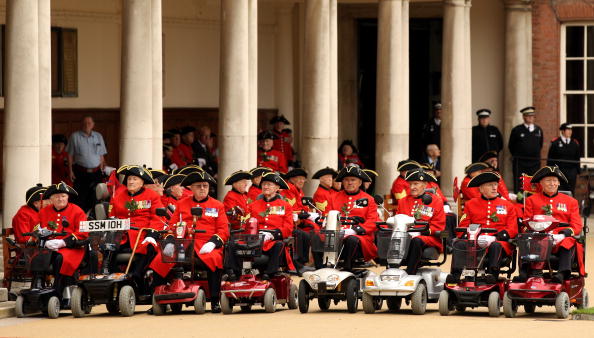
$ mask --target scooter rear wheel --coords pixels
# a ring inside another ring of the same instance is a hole
[[[556,314],[558,318],[562,319],[566,319],[569,315],[570,306],[570,302],[568,294],[566,292],[562,292],[556,297],[555,304]]]
[[[106,305],[106,308],[109,314],[114,315],[120,314],[119,313],[119,305],[117,301],[110,301],[104,305]]]
[[[120,289],[119,296],[119,306],[120,312],[122,316],[128,317],[133,315],[135,310],[135,301],[136,303],[135,293],[134,289],[130,285],[125,285]]]
[[[494,317],[499,317],[500,313],[500,308],[501,304],[499,296],[499,293],[495,291],[491,291],[489,295],[488,302],[488,308],[489,316]]]
[[[23,297],[19,295],[16,300],[15,305],[15,311],[17,318],[22,318],[25,316],[24,309],[24,299]]]
[[[269,288],[265,291],[264,298],[264,306],[265,310],[267,313],[271,313],[275,312],[276,308],[276,293],[274,289],[273,288]]]
[[[450,297],[449,293],[445,290],[442,290],[441,292],[438,300],[439,312],[441,316],[448,316],[453,308],[452,303],[451,305]]]
[[[299,311],[302,313],[307,313],[309,309],[309,305],[310,301],[309,296],[309,292],[310,292],[308,283],[304,280],[301,280],[299,285],[298,296],[298,303]]]
[[[353,278],[353,279],[348,280],[347,284],[346,285],[346,294],[347,308],[349,313],[355,313],[357,312],[359,296],[358,298],[359,286],[359,284],[357,280]]]
[[[411,307],[414,314],[420,315],[424,314],[426,310],[427,298],[427,292],[425,284],[419,283],[415,291],[412,295],[411,300]]]
[[[201,288],[197,290],[197,295],[194,301],[194,310],[196,314],[201,314],[205,313],[206,309],[206,300],[205,291]]]
[[[158,316],[164,315],[166,313],[166,309],[167,305],[162,305],[158,303],[155,297],[155,295],[153,295],[152,300],[152,305],[153,315]]]
[[[368,314],[373,314],[375,311],[374,297],[365,292],[363,292],[362,297],[363,308],[365,313]]]
[[[402,301],[403,300],[399,297],[388,297],[386,300],[387,306],[390,311],[396,311],[400,310]]]
[[[517,305],[509,296],[507,292],[504,294],[503,303],[503,308],[505,317],[509,318],[513,318],[516,316],[517,310]]]
[[[233,311],[233,306],[232,306],[229,298],[228,298],[225,293],[221,294],[220,303],[221,309],[223,314],[231,314]]]
[[[319,296],[318,299],[318,305],[321,311],[328,311],[330,307],[331,302],[331,298],[323,296]]]
[[[47,306],[48,318],[53,319],[55,319],[59,317],[60,311],[60,301],[58,297],[57,296],[53,296],[49,298]]]
[[[82,288],[80,287],[75,287],[72,291],[71,298],[70,303],[71,301],[71,309],[72,313],[75,318],[80,318],[85,316],[85,309],[86,307],[84,303],[85,303],[86,299],[84,298],[85,296]]]
[[[297,309],[299,301],[298,300],[298,289],[297,285],[293,284],[291,284],[290,289],[288,301],[288,308],[291,309]]]
[[[526,303],[528,304],[524,304],[524,312],[528,314],[533,314],[535,311],[536,305],[532,303]]]

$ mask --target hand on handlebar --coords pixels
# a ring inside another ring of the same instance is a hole
[[[45,246],[47,248],[51,250],[56,251],[66,246],[66,244],[64,240],[60,239],[52,239],[54,240],[50,240],[46,241]]]
[[[264,235],[264,242],[272,240],[274,240],[274,237],[272,233],[268,232],[261,232],[259,233]]]
[[[566,238],[567,237],[563,234],[554,234],[552,235],[553,239],[553,244],[556,245],[558,244]]]
[[[488,247],[490,244],[496,240],[496,237],[491,235],[480,235],[478,238],[478,243],[479,247],[484,248]]]
[[[157,245],[156,240],[152,237],[148,237],[149,236],[145,237],[145,238],[141,244],[144,245],[145,243],[149,243],[156,246]]]
[[[355,230],[348,228],[350,229],[345,229],[344,232],[344,237],[342,238],[345,238],[349,236],[355,235],[357,234]]]
[[[213,251],[216,245],[215,244],[215,243],[208,241],[210,242],[205,243],[202,247],[199,252],[199,254],[207,254]]]

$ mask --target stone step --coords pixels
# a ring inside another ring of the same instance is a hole
[[[0,303],[0,319],[6,318],[15,317],[15,302],[13,301],[8,301]]]

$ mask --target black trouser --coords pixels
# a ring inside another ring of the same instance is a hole
[[[563,247],[559,247],[558,252],[551,254],[558,258],[558,264],[557,271],[563,274],[565,278],[569,277],[571,273],[572,265],[576,252],[575,246],[570,249],[567,249]],[[527,277],[530,269],[530,263],[522,262],[520,266],[520,275]]]
[[[309,262],[309,256],[311,245],[311,238],[310,233],[305,231],[301,229],[295,229],[293,234],[295,238],[296,244],[296,249],[293,256],[293,261],[295,265],[298,270],[302,267]],[[314,259],[315,268],[318,269],[322,268],[323,252],[311,252]]]
[[[571,191],[573,194],[575,189],[576,184],[576,180],[578,175],[578,169],[574,167],[572,168],[565,168],[561,167],[560,169],[566,177],[568,179],[568,183],[562,182],[561,183],[559,189],[559,190],[564,191]]]
[[[343,261],[343,269],[348,271],[352,270],[353,261],[358,258],[362,258],[363,256],[360,240],[357,236],[348,236],[343,242],[343,248],[340,257]]]
[[[411,240],[408,250],[406,258],[402,265],[407,266],[406,270],[407,274],[412,275],[416,274],[418,269],[419,264],[421,260],[423,251],[426,247],[430,247],[421,239],[417,237]]]
[[[63,255],[55,251],[52,264],[53,264],[54,283],[53,288],[57,293],[59,298],[62,299],[64,288],[74,283],[74,279],[72,276],[68,276],[60,274],[60,272],[63,262]]]
[[[223,271],[220,269],[215,269],[215,271],[211,271],[208,267],[200,258],[201,257],[196,257],[196,266],[200,269],[206,270],[206,278],[208,281],[208,289],[210,292],[210,304],[218,304],[221,297],[221,280],[223,277]]]
[[[158,285],[162,285],[166,280],[160,276],[156,273],[153,273],[152,276],[154,280],[150,285],[146,285],[144,275],[153,259],[155,258],[157,253],[155,249],[152,245],[148,245],[146,254],[140,254],[136,253],[135,256],[137,256],[132,263],[130,269],[139,289],[142,294],[147,294],[152,293],[152,290]]]
[[[96,185],[102,181],[102,175],[101,170],[97,170],[93,172],[87,172],[87,170],[77,165],[73,165],[73,170],[75,177],[74,184],[74,188],[77,192],[78,196],[74,202],[86,212],[87,211],[94,206],[96,198],[94,189]]]
[[[269,260],[265,269],[262,273],[272,275],[279,271],[282,254],[284,247],[282,241],[275,241],[274,245],[268,250],[262,253],[269,257]],[[242,265],[242,261],[231,252],[228,256],[226,260],[226,270],[232,270],[236,275],[241,275]],[[229,250],[233,252],[233,249]]]
[[[521,175],[524,174],[531,176],[540,168],[540,162],[531,160],[522,160],[513,158],[513,163],[514,188],[516,194],[522,187],[520,181]]]
[[[502,261],[506,254],[501,243],[496,242],[492,242],[488,248],[486,256],[483,260],[484,261],[483,266],[486,265],[488,273],[498,277],[499,272]],[[452,263],[451,274],[459,277],[464,267],[465,258],[467,254],[467,242],[464,240],[458,240],[453,243],[454,250],[453,251],[453,259]]]

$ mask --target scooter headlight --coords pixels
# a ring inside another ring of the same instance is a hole
[[[321,279],[319,275],[315,274],[311,274],[308,278],[308,281],[311,283],[316,283],[320,281]]]
[[[79,278],[79,280],[83,281],[86,280],[90,280],[90,277],[92,276],[88,275],[81,275]]]
[[[126,275],[123,273],[113,273],[108,276],[108,279],[118,279]]]
[[[339,280],[339,276],[336,274],[332,274],[327,277],[327,282],[331,283],[335,283]]]
[[[382,281],[391,282],[399,281],[400,277],[399,275],[383,275],[380,277]]]

